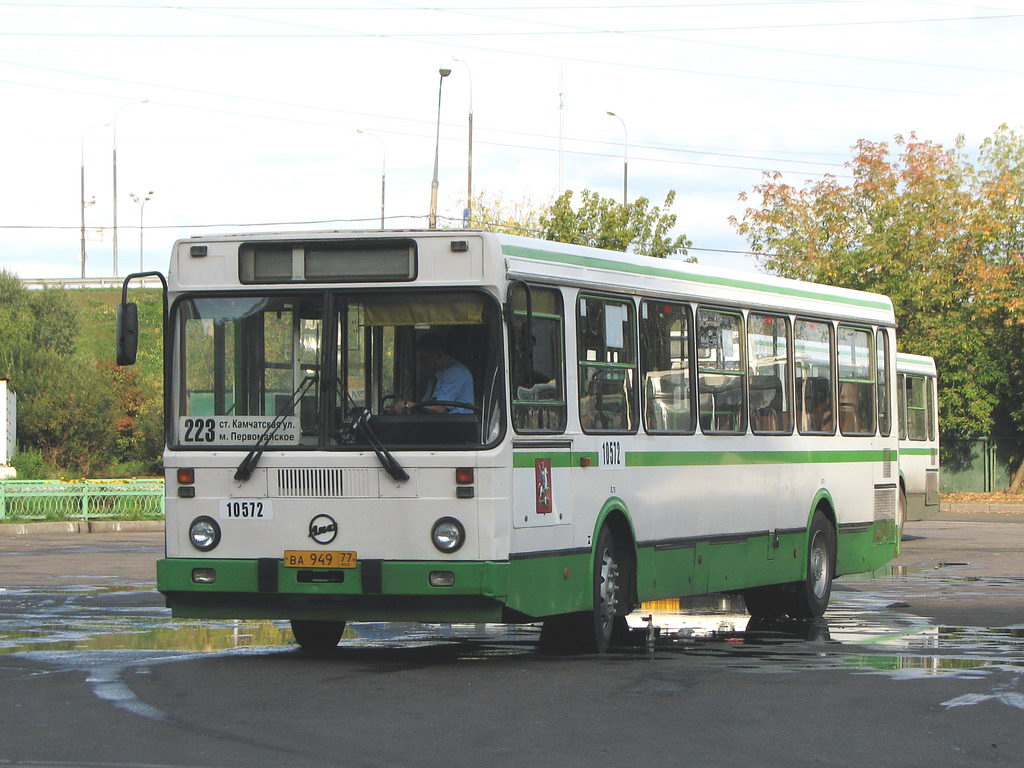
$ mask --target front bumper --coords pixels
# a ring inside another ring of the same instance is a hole
[[[157,584],[175,618],[311,619],[355,621],[490,622],[510,620],[505,605],[508,594],[508,562],[477,561],[398,561],[362,560],[352,569],[285,568],[282,560],[272,558],[237,560],[202,558],[167,558],[157,561]],[[439,571],[454,574],[454,585],[445,587],[430,586],[430,573]],[[193,573],[198,569],[215,572],[214,583],[195,583]]]

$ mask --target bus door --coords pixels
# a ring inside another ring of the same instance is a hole
[[[520,280],[510,285],[506,314],[508,320],[510,397],[513,428],[516,434],[513,440],[513,466],[514,482],[513,523],[516,528],[562,525],[569,525],[572,520],[574,466],[579,468],[579,459],[574,457],[572,440],[565,437],[567,403],[565,384],[564,319],[562,296],[558,289],[528,285]]]

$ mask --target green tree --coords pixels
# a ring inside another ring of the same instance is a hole
[[[1021,357],[1020,336],[1005,333],[1005,319],[1011,287],[1024,284],[1011,278],[1007,266],[1020,251],[1021,215],[1019,190],[1024,178],[1021,137],[1002,129],[984,144],[977,167],[968,160],[961,138],[950,148],[911,136],[895,138],[896,157],[885,142],[859,141],[848,164],[852,181],[831,177],[798,188],[781,182],[779,174],[769,174],[753,190],[759,203],[731,222],[748,240],[764,269],[779,275],[884,293],[892,297],[899,325],[899,342],[901,350],[935,357],[939,368],[941,420],[945,439],[988,434],[1002,413],[1016,414],[1017,424],[1024,426],[1024,412],[1012,402],[1020,403],[1010,361]],[[1004,294],[995,293],[995,274],[1006,276]]]
[[[675,192],[670,190],[667,195],[663,207],[651,206],[648,198],[640,197],[626,205],[586,189],[580,193],[581,202],[578,208],[572,208],[573,191],[565,191],[540,217],[541,236],[545,239],[627,252],[631,246],[635,253],[661,258],[673,255],[685,255],[692,244],[685,235],[671,236],[671,230],[676,226],[677,215],[665,212],[674,204]]]
[[[111,369],[97,366],[96,361],[77,351],[81,328],[79,313],[69,293],[63,290],[28,291],[14,275],[0,270],[0,376],[11,379],[18,394],[18,439],[21,449],[29,454],[37,450],[53,468],[87,474],[108,469],[116,455],[116,430],[118,418],[118,400]]]

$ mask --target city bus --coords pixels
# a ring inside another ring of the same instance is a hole
[[[899,552],[898,443],[892,408],[895,398],[895,320],[891,300],[881,295],[554,242],[471,230],[249,234],[188,239],[175,243],[166,280],[166,554],[158,563],[158,587],[175,617],[290,620],[296,641],[304,650],[335,647],[347,622],[540,623],[542,650],[602,652],[625,637],[626,615],[643,601],[719,592],[741,593],[754,617],[820,618],[836,576],[879,568]],[[126,277],[118,320],[118,362],[129,365],[136,355],[138,320],[127,286],[142,274]],[[454,371],[468,388],[457,399],[439,378]]]
[[[897,352],[899,446],[899,457],[901,492],[900,507],[904,520],[920,520],[935,514],[939,508],[939,438],[938,434],[937,373],[934,358]]]

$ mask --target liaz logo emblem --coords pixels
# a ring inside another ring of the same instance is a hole
[[[319,544],[325,545],[333,542],[337,535],[338,531],[338,526],[335,520],[329,516],[321,514],[311,519],[309,526],[309,537]]]

